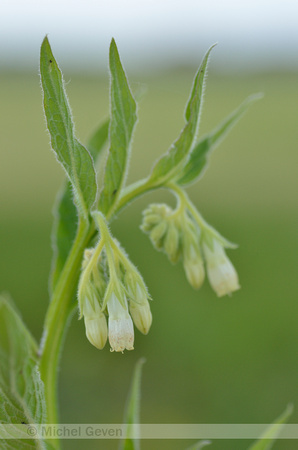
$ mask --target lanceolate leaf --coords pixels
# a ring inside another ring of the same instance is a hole
[[[139,439],[133,439],[132,436],[136,437],[135,436],[138,430],[137,428],[140,421],[139,413],[140,407],[141,381],[142,367],[145,361],[143,357],[136,364],[133,377],[129,394],[127,399],[127,403],[124,416],[124,422],[127,426],[125,439],[121,440],[120,443],[119,450],[140,450],[140,444]]]
[[[0,424],[37,424],[46,423],[46,409],[44,397],[44,387],[40,377],[37,362],[37,345],[23,323],[20,317],[9,300],[0,296]],[[41,440],[30,439],[26,440],[18,440],[17,428],[15,432],[16,439],[10,439],[8,440],[0,439],[0,445],[1,449],[15,449],[19,450],[32,449],[42,449],[47,448]]]
[[[88,142],[87,146],[88,150],[93,158],[94,161],[96,161],[103,149],[106,143],[108,138],[109,128],[109,121],[108,119],[101,123],[100,125],[92,135]]]
[[[40,68],[44,99],[44,108],[51,139],[52,148],[56,154],[58,160],[64,168],[73,186],[75,199],[80,214],[86,217],[88,213],[95,201],[97,190],[96,177],[92,157],[85,147],[74,137],[74,129],[70,109],[64,88],[62,76],[61,72],[54,58],[47,36],[43,41],[41,49]]]
[[[287,422],[293,411],[293,406],[289,404],[286,409],[276,420],[264,433],[262,437],[251,446],[250,446],[248,450],[271,450],[274,443],[280,433],[282,429],[284,424]]]
[[[185,117],[187,121],[179,137],[172,145],[166,154],[159,159],[153,168],[151,175],[149,179],[153,184],[158,185],[164,184],[167,180],[172,180],[181,169],[185,163],[192,148],[198,129],[199,121],[203,98],[204,84],[209,56],[214,44],[207,52],[195,77],[190,97],[186,108]]]
[[[50,289],[53,291],[61,273],[75,238],[78,220],[76,208],[73,199],[73,190],[70,182],[66,182],[59,193],[56,202],[54,210],[54,223],[52,235],[53,258],[50,282]],[[106,143],[108,138],[108,119],[102,123],[91,137],[87,146],[95,162],[100,154]]]
[[[262,95],[258,94],[249,97],[216,128],[211,132],[202,138],[191,152],[189,159],[182,171],[178,181],[179,185],[186,185],[196,181],[206,167],[208,162],[209,156],[211,152],[222,140],[248,109],[251,104],[262,97]]]
[[[111,79],[110,93],[111,99],[110,140],[110,145],[108,157],[105,170],[104,185],[100,196],[99,209],[105,214],[113,208],[120,194],[121,189],[124,185],[132,137],[135,124],[137,119],[136,110],[136,103],[131,93],[125,73],[121,63],[115,41],[113,39],[110,46],[109,60]]]

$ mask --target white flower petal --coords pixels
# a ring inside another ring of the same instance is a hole
[[[226,255],[223,247],[218,241],[214,240],[213,245],[214,247],[212,251],[205,243],[203,247],[207,265],[207,269],[208,277],[210,283],[212,287],[219,297],[228,294],[232,293],[240,288],[237,272],[229,259]]]
[[[109,316],[109,340],[111,347],[111,351],[122,352],[126,349],[129,350],[133,350],[134,338],[134,334],[133,323],[127,309],[127,301],[126,304],[126,308],[124,308],[118,300],[113,292],[107,303],[107,305]]]

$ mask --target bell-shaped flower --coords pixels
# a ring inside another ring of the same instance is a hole
[[[129,350],[133,350],[134,340],[134,334],[133,323],[128,311],[127,301],[124,296],[124,307],[120,302],[113,291],[109,296],[107,300],[107,307],[109,316],[108,320],[109,334],[109,340],[111,348],[111,351],[122,352],[126,349]]]
[[[189,237],[189,235],[185,235],[183,241],[184,239],[183,248],[183,264],[186,276],[191,286],[195,289],[199,289],[202,285],[204,281],[205,277],[205,272],[204,265],[200,250],[199,245],[197,241]]]
[[[86,335],[90,343],[96,347],[96,348],[101,349],[105,346],[107,339],[108,332],[107,325],[106,317],[102,311],[98,301],[96,297],[96,293],[94,288],[90,286],[86,293],[85,298],[81,300],[82,310],[81,312],[84,317],[85,328],[86,330]]]
[[[138,330],[144,334],[148,333],[152,323],[152,316],[148,299],[149,295],[147,289],[139,272],[135,269],[136,270],[128,270],[125,276],[125,287],[128,293],[130,301],[129,302],[129,309],[134,323]]]
[[[237,273],[234,267],[229,259],[226,255],[224,248],[221,242],[216,239],[211,240],[211,244],[203,241],[203,249],[207,267],[207,273],[209,281],[212,287],[216,293],[219,297],[232,293],[240,288]]]

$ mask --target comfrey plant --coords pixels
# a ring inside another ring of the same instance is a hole
[[[236,270],[224,250],[236,247],[205,221],[187,195],[185,188],[200,178],[207,166],[210,153],[250,106],[259,96],[251,96],[213,131],[198,140],[198,130],[207,66],[212,46],[205,55],[195,77],[185,112],[185,124],[180,134],[166,153],[156,162],[146,178],[129,185],[125,184],[133,134],[137,118],[137,106],[119,57],[115,41],[111,42],[109,55],[111,116],[101,124],[86,146],[82,145],[75,136],[72,117],[65,91],[62,75],[46,37],[41,46],[40,69],[44,108],[52,148],[67,177],[57,199],[53,237],[54,258],[50,280],[50,301],[45,320],[43,336],[39,347],[21,320],[10,300],[1,296],[0,303],[0,401],[0,424],[14,424],[8,435],[1,429],[1,448],[6,449],[59,449],[60,442],[32,432],[31,424],[58,424],[57,405],[57,368],[63,340],[69,319],[78,305],[80,319],[84,318],[86,335],[91,344],[101,350],[109,340],[110,351],[121,352],[134,349],[134,325],[141,333],[148,334],[152,321],[150,302],[151,298],[142,276],[121,245],[109,230],[109,222],[125,207],[138,197],[150,191],[164,188],[173,193],[178,203],[174,210],[165,204],[150,204],[144,212],[141,229],[148,234],[155,248],[165,253],[173,264],[182,261],[187,279],[193,288],[200,289],[206,274],[217,296],[231,294],[240,288]],[[140,363],[135,373],[127,418],[127,423],[137,422],[136,413],[140,374]],[[107,142],[109,147],[102,181],[97,178],[96,163]],[[123,449],[139,448],[134,435],[134,439],[125,438],[121,444]],[[279,422],[285,421],[289,414],[288,410]],[[18,423],[24,427],[22,435]]]

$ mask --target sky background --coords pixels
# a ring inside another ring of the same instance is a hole
[[[234,70],[290,69],[298,67],[298,2],[294,0],[245,0],[241,1],[227,0],[179,0],[111,0],[107,1],[93,0],[78,1],[72,0],[0,0],[0,56],[2,69],[23,66],[34,68],[38,65],[39,47],[43,37],[47,34],[59,60],[64,60],[62,65],[80,69],[85,63],[96,69],[105,69],[107,62],[107,50],[111,37],[115,38],[126,66],[147,70],[157,65],[164,66],[191,64],[197,65],[202,55],[211,44],[218,42],[220,46],[217,52],[215,65],[225,71]]]

